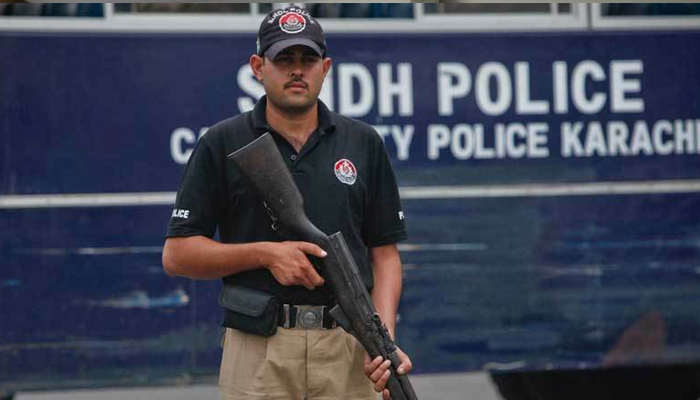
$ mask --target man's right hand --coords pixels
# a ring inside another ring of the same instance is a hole
[[[312,290],[316,287],[324,284],[324,280],[318,273],[307,258],[307,254],[321,258],[325,257],[327,253],[317,245],[308,242],[290,241],[284,242],[265,242],[261,258],[261,262],[273,275],[276,280],[281,284],[285,286],[300,285]]]

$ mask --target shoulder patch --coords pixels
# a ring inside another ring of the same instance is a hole
[[[177,218],[188,219],[190,211],[189,210],[181,209],[174,209],[172,213],[172,218]]]

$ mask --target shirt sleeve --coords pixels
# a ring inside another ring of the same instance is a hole
[[[363,238],[368,247],[376,247],[396,243],[407,238],[404,216],[395,175],[385,146],[379,138],[374,152],[375,156],[374,163],[375,167],[370,192],[370,200],[365,212],[363,224]]]
[[[220,169],[215,167],[215,158],[206,140],[206,134],[199,141],[190,157],[181,180],[166,237],[185,237],[201,235],[210,238],[214,236],[218,223],[220,209],[219,204],[220,179],[221,173]]]

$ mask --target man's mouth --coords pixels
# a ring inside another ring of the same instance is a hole
[[[287,83],[285,86],[285,88],[300,88],[307,89],[308,87],[308,85],[306,83],[298,81],[294,81],[294,82]]]

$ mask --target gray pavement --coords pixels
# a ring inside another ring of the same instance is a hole
[[[191,385],[193,386],[148,388],[84,390],[49,392],[35,392],[19,393],[14,400],[127,400],[187,400],[191,399],[204,400],[218,400],[218,393],[216,385]],[[422,400],[503,400],[498,394],[487,374],[481,373],[418,375],[410,377],[418,396]]]

